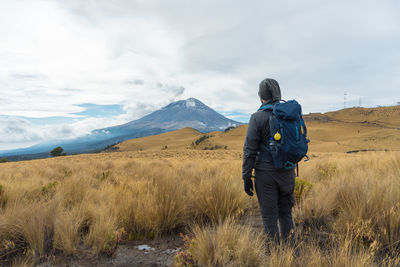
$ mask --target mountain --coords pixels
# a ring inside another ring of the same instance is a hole
[[[242,124],[242,123],[228,119],[212,109],[200,101],[194,98],[188,98],[190,99],[173,102],[159,110],[156,111],[140,119],[132,121],[122,125],[96,130],[93,132],[97,134],[121,135],[121,133],[131,133],[134,131],[146,129],[160,129],[164,131],[168,131],[180,129],[186,127],[191,127],[201,132],[220,131],[225,129],[230,126],[237,126]]]
[[[51,149],[57,146],[62,146],[67,154],[78,153],[96,152],[120,142],[130,139],[154,135],[176,130],[187,127],[190,127],[204,133],[214,131],[221,131],[230,126],[237,126],[242,124],[242,123],[228,119],[200,101],[194,98],[174,102],[139,119],[121,125],[94,130],[88,135],[71,140],[60,140],[43,143],[27,148],[0,152],[0,157],[6,157],[12,160],[19,160],[45,157]]]

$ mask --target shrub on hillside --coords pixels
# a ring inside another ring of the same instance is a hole
[[[65,150],[61,147],[59,146],[50,151],[50,155],[53,157],[61,156],[65,156],[67,154],[62,152]]]
[[[227,127],[224,131],[224,132],[228,132],[236,128],[237,127],[231,126]]]
[[[205,150],[213,150],[224,149],[228,149],[228,146],[224,145],[225,146],[221,145],[213,145],[215,146],[210,145],[212,146],[207,146],[202,149]]]
[[[0,163],[3,163],[8,162],[10,161],[6,158],[4,157],[0,159]]]
[[[194,144],[197,146],[198,145],[206,140],[211,137],[213,136],[211,135],[204,135],[195,140]]]

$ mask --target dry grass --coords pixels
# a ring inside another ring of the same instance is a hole
[[[254,206],[254,202],[250,201],[242,192],[242,186],[240,176],[240,165],[227,160],[212,161],[205,158],[195,162],[178,158],[160,159],[130,159],[119,155],[111,156],[110,154],[74,156],[62,158],[3,164],[0,176],[2,206],[0,210],[0,235],[2,242],[0,249],[0,261],[10,264],[15,256],[29,253],[37,260],[59,253],[70,255],[81,249],[90,248],[94,253],[113,254],[121,238],[154,238],[164,234],[175,233],[194,223],[214,223],[218,220],[238,216]]]
[[[400,263],[400,258],[395,256],[388,255],[378,258],[372,253],[371,249],[365,249],[348,236],[339,242],[335,242],[332,240],[323,247],[315,240],[309,240],[296,234],[297,242],[282,244],[277,244],[273,241],[264,239],[266,238],[249,225],[241,225],[229,219],[216,225],[204,227],[195,226],[192,232],[192,238],[186,250],[177,255],[175,263],[176,266],[188,266],[188,262],[195,266],[280,266],[284,267],[289,266],[398,266]]]
[[[131,139],[123,142],[115,146],[115,149],[119,151],[131,151],[152,150],[175,149],[181,149],[188,148],[193,140],[199,137],[197,136],[203,135],[198,131],[190,127],[186,127],[178,130],[161,134],[139,138]]]
[[[232,219],[228,219],[216,225],[203,228],[196,226],[194,227],[193,232],[192,255],[194,260],[203,266],[260,266],[266,261],[265,246],[265,241],[263,237],[248,226],[237,225]]]
[[[334,154],[320,155],[301,169],[301,177],[313,184],[302,201],[298,201],[293,212],[296,224],[296,232],[291,243],[278,245],[272,242],[267,242],[255,251],[264,250],[266,258],[259,256],[264,260],[256,265],[266,266],[399,266],[400,259],[400,154],[383,152],[360,155],[352,155]],[[249,233],[242,234],[244,227],[250,231],[249,227],[238,224],[226,223],[221,225],[194,231],[193,242],[188,258],[192,258],[201,265],[210,266],[222,265],[245,266],[234,260],[234,256],[218,257],[218,250],[226,250],[236,255],[241,247],[252,247],[254,237],[242,244],[241,241],[246,239]],[[225,237],[218,236],[216,229],[224,229],[229,225],[230,231],[222,232],[232,238],[237,245],[232,252],[230,244],[225,242]],[[304,189],[305,182],[298,183],[298,188]]]
[[[376,153],[357,157],[344,157],[335,160],[335,163],[326,163],[336,167],[329,167],[331,174],[326,171],[326,165],[317,164],[314,176],[310,175],[310,179],[314,184],[313,190],[308,198],[304,200],[302,204],[295,209],[295,216],[299,225],[312,224],[323,226],[326,231],[335,233],[339,236],[343,237],[351,233],[364,244],[368,244],[367,240],[377,246],[384,248],[399,247],[400,233],[400,212],[399,208],[400,202],[400,163],[398,154],[386,153]]]
[[[196,264],[208,266],[319,266],[323,265],[332,266],[398,265],[400,245],[400,154],[381,152],[351,155],[335,153],[316,153],[310,162],[300,166],[300,179],[297,185],[297,204],[294,210],[296,233],[294,244],[276,245],[270,242],[263,242],[262,230],[248,225],[241,225],[238,219],[256,207],[255,197],[250,198],[242,191],[240,152],[218,151],[164,151],[155,153],[114,153],[71,156],[59,158],[15,163],[3,163],[0,175],[0,263],[26,265],[55,254],[74,255],[77,251],[88,248],[94,253],[112,255],[121,239],[156,238],[161,235],[179,232],[191,227],[190,239],[194,243],[189,254]]]

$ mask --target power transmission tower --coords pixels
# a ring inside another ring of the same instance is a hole
[[[344,110],[346,107],[347,93],[345,90],[344,93]]]
[[[360,95],[359,100],[359,107],[361,107],[362,103],[362,97]]]

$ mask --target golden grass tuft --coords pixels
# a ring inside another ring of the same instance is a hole
[[[61,251],[67,255],[73,255],[76,251],[79,246],[81,235],[81,231],[85,221],[85,216],[83,208],[76,207],[78,208],[70,210],[66,209],[59,209],[55,215],[54,226],[54,233],[55,231],[54,240],[54,248]]]
[[[193,230],[192,256],[194,260],[202,266],[260,266],[266,261],[265,246],[265,239],[261,234],[257,233],[249,226],[237,225],[232,219],[228,218],[226,220],[216,225],[204,227],[195,226]]]

